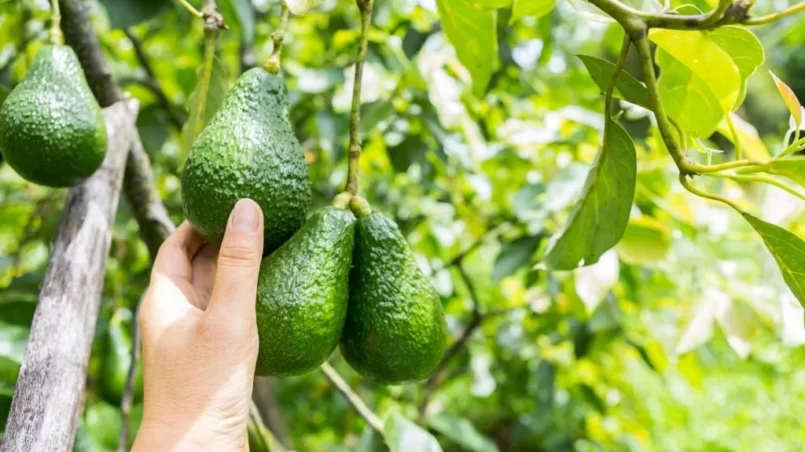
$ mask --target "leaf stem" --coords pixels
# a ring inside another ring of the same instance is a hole
[[[281,55],[282,47],[289,19],[290,12],[285,0],[282,0],[281,4],[280,23],[277,29],[272,33],[273,49],[272,53],[265,65],[265,69],[272,74],[279,74],[281,67]]]
[[[329,363],[325,362],[319,367],[330,381],[347,399],[352,406],[377,433],[384,437],[384,423],[350,387]]]
[[[740,213],[744,214],[744,210],[739,207],[736,203],[724,197],[704,191],[689,183],[686,175],[680,173],[679,179],[682,186],[690,192],[700,197],[711,200],[723,203],[731,207]]]
[[[64,41],[64,37],[60,27],[61,25],[61,14],[60,9],[59,0],[51,0],[51,8],[52,12],[51,19],[50,36],[50,40],[51,44],[56,45],[61,45]]]
[[[257,433],[262,444],[268,452],[280,452],[284,450],[279,441],[270,429],[266,426],[254,401],[250,401],[249,422],[252,426],[255,433]]]
[[[208,94],[210,88],[214,64],[216,44],[218,33],[218,29],[214,27],[205,27],[204,44],[204,57],[199,82],[199,88],[196,99],[197,105],[194,117],[190,119],[192,128],[192,133],[193,139],[197,138],[203,129],[206,111]]]
[[[733,120],[732,119],[731,112],[724,116],[728,126],[733,139],[733,143],[735,152],[735,158],[741,161],[742,157],[742,149],[739,136]]]
[[[738,175],[736,174],[713,174],[712,177],[726,178],[737,182],[752,183],[762,183],[774,186],[785,191],[794,196],[804,201],[805,201],[805,194],[802,193],[796,190],[784,183],[776,179],[770,177],[764,176]]]
[[[360,119],[361,93],[363,70],[367,52],[369,28],[371,20],[373,0],[356,0],[361,16],[361,30],[357,60],[356,59],[350,122],[350,139],[348,151],[348,176],[345,191],[354,194],[358,193],[359,161],[362,150],[362,142],[360,134]]]
[[[186,0],[177,0],[178,3],[192,15],[199,18],[203,18],[203,14],[202,12],[198,10]]]
[[[612,115],[611,108],[612,110],[613,97],[617,81],[618,78],[625,65],[631,45],[631,40],[628,33],[625,33],[619,56],[609,81],[605,95],[605,116],[608,120]]]
[[[754,18],[750,18],[743,21],[742,23],[746,25],[761,25],[770,23],[781,19],[799,12],[805,11],[805,0],[784,10],[767,15]]]
[[[782,151],[780,153],[773,157],[773,160],[779,159],[787,156],[795,152],[805,149],[805,137],[794,142],[788,146]]]

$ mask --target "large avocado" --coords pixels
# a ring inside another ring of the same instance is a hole
[[[42,47],[25,77],[9,94],[0,108],[0,152],[9,165],[21,176],[30,182],[55,187],[66,187],[79,183],[90,176],[101,166],[106,153],[107,135],[100,107],[91,92],[74,51],[69,47],[60,45]]]
[[[251,198],[261,206],[265,220],[265,252],[269,253],[288,240],[304,221],[311,198],[310,180],[302,151],[294,134],[288,116],[287,91],[282,78],[255,67],[243,74],[233,87],[220,107],[191,148],[182,176],[182,195],[184,211],[188,219],[207,240],[216,243],[221,241],[229,215],[238,199]]]
[[[328,206],[315,211],[300,230],[287,242],[262,262],[258,283],[256,314],[260,345],[256,369],[257,375],[285,376],[298,375],[314,369],[327,359],[338,344],[344,324],[347,308],[349,272],[354,241],[355,217],[349,210]]]
[[[396,384],[424,379],[432,373],[440,362],[446,343],[446,320],[438,297],[428,279],[420,270],[405,239],[392,219],[379,212],[374,212],[357,219],[356,236],[350,280],[350,292],[347,318],[341,340],[340,350],[347,362],[361,375],[386,384]]]

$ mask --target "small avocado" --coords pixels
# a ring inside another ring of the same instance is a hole
[[[70,47],[61,45],[42,47],[23,80],[10,92],[0,108],[0,151],[9,165],[23,178],[37,184],[55,187],[67,187],[77,184],[92,175],[101,165],[105,157],[107,145],[107,134],[101,110],[88,85],[76,55]]]
[[[182,176],[182,196],[184,211],[188,219],[203,237],[212,243],[220,243],[229,215],[237,201],[242,198],[252,199],[261,206],[265,220],[265,253],[269,253],[289,239],[303,224],[311,199],[311,187],[307,167],[297,139],[294,135],[288,115],[287,92],[283,79],[260,68],[254,68],[244,73],[230,91],[219,109],[191,147]]]
[[[301,374],[313,370],[326,360],[338,344],[344,324],[347,308],[349,272],[355,235],[355,217],[348,209],[330,206],[317,209],[293,237],[262,262],[258,282],[256,313],[260,345],[255,374],[283,377]]]
[[[346,360],[359,374],[386,384],[397,384],[424,379],[432,373],[440,362],[446,346],[446,321],[440,301],[428,279],[419,268],[405,239],[394,221],[382,213],[374,212],[357,219],[355,247],[353,254],[353,268],[350,275],[350,291],[347,317],[339,349]]]

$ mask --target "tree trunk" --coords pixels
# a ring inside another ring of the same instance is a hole
[[[109,139],[107,154],[103,165],[91,178],[70,190],[40,294],[8,420],[2,450],[8,452],[49,451],[67,451],[72,449],[85,384],[87,367],[96,325],[113,222],[115,217],[127,154],[136,136],[136,114],[138,106],[136,101],[118,102],[102,111]]]

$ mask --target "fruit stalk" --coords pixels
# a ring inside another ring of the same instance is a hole
[[[264,69],[273,74],[279,74],[281,67],[281,55],[282,47],[288,23],[290,10],[284,0],[281,3],[280,23],[277,29],[271,35],[273,43],[273,51],[266,64]]]
[[[350,133],[350,141],[348,151],[348,176],[345,191],[356,195],[358,191],[359,160],[362,149],[362,143],[360,133],[360,117],[361,91],[363,68],[365,62],[368,44],[368,33],[371,20],[373,0],[355,0],[361,13],[361,30],[357,60],[355,64],[355,74],[353,88],[353,93],[351,110]]]
[[[337,372],[328,362],[324,362],[320,368],[331,383],[346,397],[349,402],[364,419],[369,425],[373,429],[380,435],[384,435],[384,423],[349,386]]]
[[[52,14],[51,18],[50,39],[51,43],[55,45],[60,45],[64,43],[64,38],[60,27],[61,19],[61,14],[60,9],[59,0],[51,0],[51,6]]]

